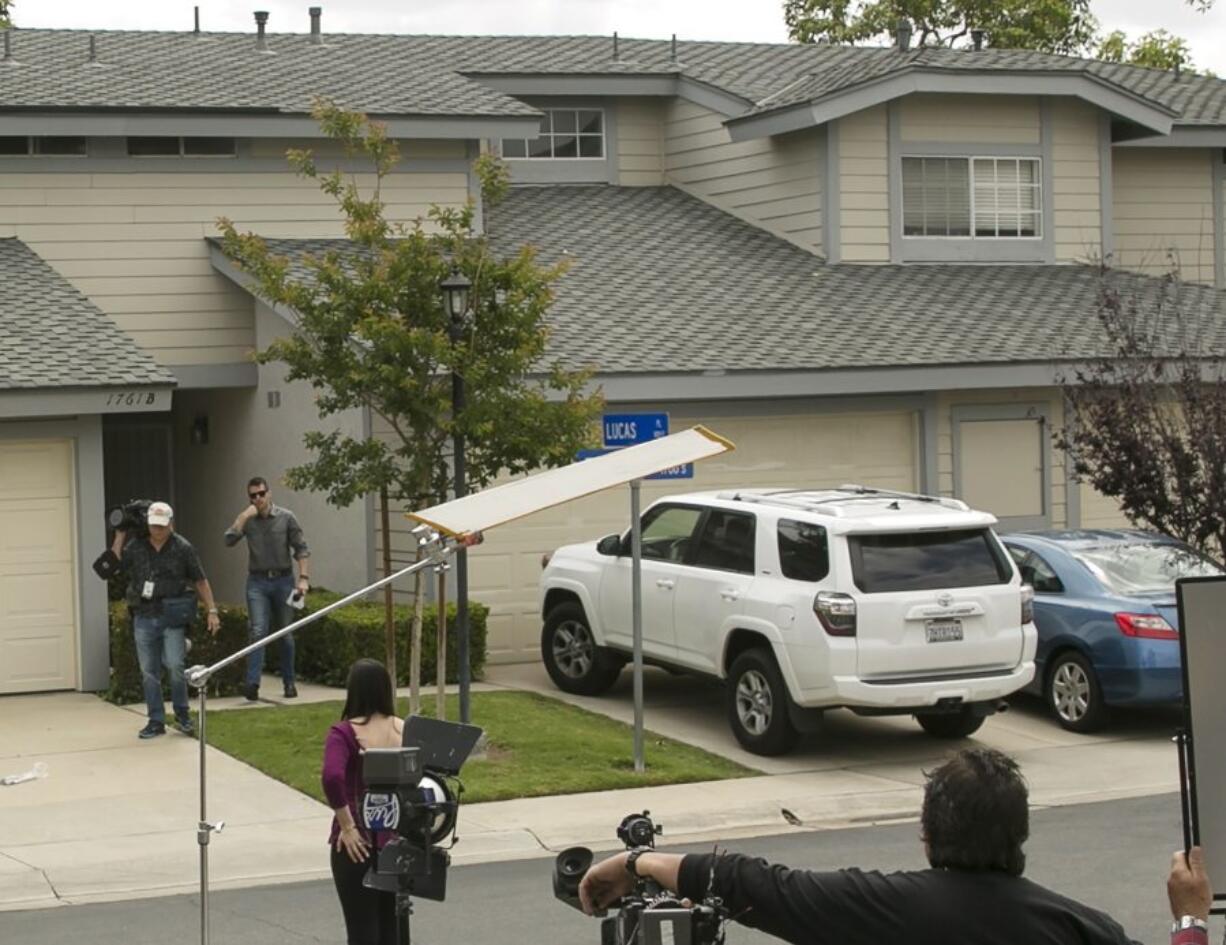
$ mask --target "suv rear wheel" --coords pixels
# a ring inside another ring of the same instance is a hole
[[[916,713],[916,719],[925,732],[934,737],[945,739],[954,739],[966,737],[977,731],[983,724],[985,716],[981,714],[974,714],[972,706],[966,704],[956,711],[944,713]]]
[[[728,709],[730,725],[739,743],[749,752],[767,756],[785,754],[795,746],[799,735],[788,715],[788,694],[775,658],[767,649],[756,648],[743,652],[734,661],[728,679]]]
[[[541,649],[544,665],[556,686],[565,692],[584,695],[598,695],[608,690],[619,675],[624,662],[616,654],[596,644],[582,605],[575,601],[566,601],[553,607],[546,616],[542,632]]]

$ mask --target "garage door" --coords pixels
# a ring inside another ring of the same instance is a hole
[[[1075,486],[1080,489],[1080,525],[1084,528],[1130,528],[1134,527],[1122,512],[1116,499],[1105,496],[1088,483],[1083,482]]]
[[[76,570],[73,527],[72,446],[69,440],[0,441],[0,694],[75,688],[77,683],[76,652]]]
[[[643,507],[660,496],[688,491],[743,486],[832,486],[850,482],[907,491],[918,488],[917,413],[906,412],[737,417],[682,415],[673,411],[670,423],[674,432],[701,422],[736,443],[737,451],[697,464],[693,481],[644,482]],[[625,529],[629,519],[629,490],[621,488],[581,499],[495,530],[484,545],[470,553],[470,596],[491,606],[488,630],[488,652],[491,663],[538,659],[540,623],[537,583],[540,575],[542,554],[564,544],[585,540]]]

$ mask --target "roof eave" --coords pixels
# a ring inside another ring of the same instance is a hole
[[[741,115],[754,104],[751,100],[707,82],[685,74],[679,64],[676,71],[631,73],[620,72],[602,73],[575,73],[555,72],[519,73],[467,71],[462,73],[465,77],[502,93],[518,97],[580,96],[603,97],[630,96],[655,97],[678,97],[711,109],[725,116]]]

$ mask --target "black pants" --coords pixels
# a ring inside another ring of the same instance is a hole
[[[333,849],[331,853],[331,869],[346,924],[348,945],[397,945],[397,936],[394,894],[372,890],[361,885],[368,868],[368,862],[354,863],[347,854]]]

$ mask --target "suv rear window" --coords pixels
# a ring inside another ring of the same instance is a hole
[[[987,529],[909,533],[850,535],[848,541],[855,584],[863,593],[930,590],[1009,583],[1013,574],[1012,567],[998,543]]]

